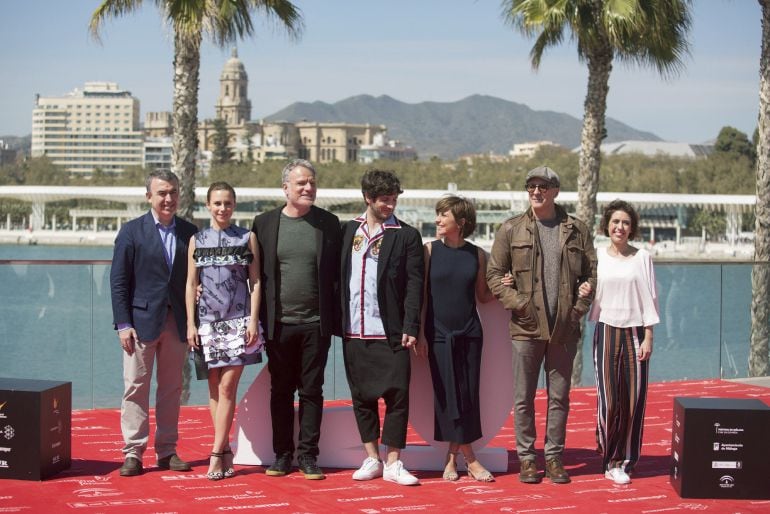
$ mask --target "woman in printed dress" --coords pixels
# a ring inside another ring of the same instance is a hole
[[[261,354],[264,344],[258,319],[260,296],[259,254],[255,235],[248,229],[230,224],[236,203],[235,190],[226,182],[215,182],[208,188],[206,206],[211,214],[211,226],[193,236],[190,241],[186,301],[188,322],[187,339],[191,351],[202,348],[208,370],[209,404],[214,427],[214,437],[207,476],[211,481],[234,476],[232,451],[228,440],[234,416],[237,387],[244,365],[261,362]]]

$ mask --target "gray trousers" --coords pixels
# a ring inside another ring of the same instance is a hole
[[[536,459],[535,449],[536,433],[534,403],[540,369],[544,364],[548,402],[544,451],[546,460],[561,456],[565,446],[566,426],[569,409],[569,396],[573,363],[577,346],[576,342],[570,344],[550,343],[543,341],[513,341],[514,419],[517,453],[520,461]]]
[[[180,341],[172,310],[168,310],[165,327],[157,340],[146,342],[135,342],[135,353],[130,356],[123,351],[124,393],[121,408],[121,428],[125,443],[123,453],[140,459],[147,447],[149,436],[149,398],[154,364],[157,359],[156,379],[157,383],[155,407],[156,428],[154,446],[158,459],[175,453],[178,436],[178,423],[182,385],[182,370],[187,356],[188,346],[185,342]]]

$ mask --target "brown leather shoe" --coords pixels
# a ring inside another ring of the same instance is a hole
[[[127,477],[130,476],[136,476],[142,474],[143,470],[142,464],[140,460],[132,456],[128,456],[125,460],[119,471],[119,475]]]
[[[547,460],[546,465],[545,474],[553,483],[562,484],[570,483],[571,480],[567,472],[564,468],[559,457],[555,457]]]
[[[536,464],[534,460],[524,460],[520,462],[520,471],[519,478],[520,482],[525,483],[532,484],[541,483],[542,478],[539,472],[538,472]]]
[[[189,471],[193,468],[186,462],[180,459],[176,454],[173,454],[168,456],[158,459],[157,464],[160,469],[176,471]]]

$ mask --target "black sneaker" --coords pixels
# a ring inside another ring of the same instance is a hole
[[[271,476],[284,476],[290,472],[292,464],[293,457],[291,453],[285,453],[277,455],[273,464],[266,470],[266,475]]]
[[[307,480],[321,480],[325,478],[324,474],[317,464],[315,457],[308,455],[303,455],[298,458],[298,468]]]

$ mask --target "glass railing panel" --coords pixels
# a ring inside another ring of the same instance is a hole
[[[745,312],[740,310],[750,296],[750,269],[749,265],[694,264],[665,262],[655,264],[661,323],[654,327],[654,351],[650,366],[650,382],[720,377],[720,341],[724,324],[728,324],[731,330],[741,324]],[[586,322],[583,336],[581,385],[594,385],[593,345],[594,323]],[[725,269],[735,281],[733,291],[729,292],[727,299],[730,303],[726,311],[722,313],[723,295],[724,290],[722,274]],[[747,339],[741,335],[746,326],[733,332],[730,339],[747,351]]]
[[[686,264],[660,263],[655,265],[661,322],[654,330],[654,351],[650,367],[650,382],[720,377],[720,345],[722,286],[721,275],[723,267],[719,264]]]
[[[46,262],[42,264],[19,261],[0,265],[0,376],[71,381],[73,385],[73,408],[114,408],[119,406],[123,390],[122,353],[113,328],[109,284],[109,261]],[[650,370],[650,381],[659,381],[712,378],[738,378],[747,376],[750,324],[751,264],[695,264],[663,262],[656,265],[662,323],[655,328],[655,350]],[[350,395],[344,369],[341,340],[335,338],[330,349],[325,376],[324,394],[326,399],[347,399]],[[593,323],[586,323],[583,346],[582,386],[594,385],[592,350]],[[194,375],[190,379],[188,404],[206,405],[208,400],[207,381],[196,381]],[[239,387],[239,399],[266,364],[245,368]]]
[[[92,357],[92,333],[93,305],[91,299],[92,274],[90,265],[73,265],[69,266],[26,264],[0,265],[0,283],[2,287],[2,297],[0,301],[0,336],[2,357],[0,361],[0,377],[58,380],[72,382],[73,408],[91,408],[94,371],[94,363]]]
[[[721,372],[719,376],[726,379],[737,378],[743,378],[748,376],[748,362],[751,326],[751,315],[750,310],[752,295],[751,281],[752,265],[748,264],[736,265],[724,264],[722,268],[721,295],[721,347]]]

